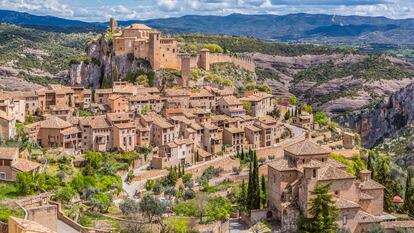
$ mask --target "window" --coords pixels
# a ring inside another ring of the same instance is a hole
[[[4,172],[0,172],[0,180],[5,180],[6,178],[6,174]]]
[[[316,178],[316,169],[313,169],[313,177]]]
[[[343,215],[342,221],[344,226],[345,225],[347,224],[347,216],[345,215]]]

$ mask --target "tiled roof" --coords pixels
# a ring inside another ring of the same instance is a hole
[[[244,128],[246,129],[254,132],[258,132],[262,130],[252,125],[249,125]]]
[[[360,184],[361,191],[362,190],[369,190],[380,189],[384,189],[385,187],[377,182],[371,179],[369,179],[365,181]]]
[[[130,121],[131,119],[128,113],[107,113],[106,115],[107,119],[111,122],[118,121]]]
[[[144,24],[132,24],[126,28],[130,29],[145,30],[149,30],[153,29]]]
[[[20,228],[24,229],[24,232],[31,233],[55,233],[57,232],[53,231],[46,227],[34,221],[32,221],[15,217],[11,216],[10,215],[11,220],[15,222]]]
[[[405,228],[414,228],[414,220],[406,220],[402,221],[391,221],[381,222],[382,227],[385,229]]]
[[[270,98],[273,96],[269,94],[264,92],[258,92],[254,94],[246,97],[242,98],[242,101],[244,101],[257,102],[262,100],[266,98]]]
[[[10,116],[5,112],[1,110],[0,111],[0,118],[8,121],[12,121],[14,118],[11,116]]]
[[[155,120],[154,118],[153,124],[158,126],[162,128],[171,128],[175,127],[162,118],[156,118]]]
[[[110,126],[104,115],[101,115],[97,116],[93,116],[84,118],[80,120],[80,124],[83,125],[88,125],[92,128],[96,129],[109,128]]]
[[[355,176],[347,172],[329,165],[318,169],[318,175],[317,179],[321,181],[337,180],[344,179],[354,179],[355,177]]]
[[[19,149],[16,147],[0,147],[0,159],[14,159],[18,157]]]
[[[329,158],[328,158],[326,162],[328,164],[337,168],[347,168],[347,166],[333,159]]]
[[[358,223],[377,223],[381,221],[381,219],[377,218],[377,217],[367,213],[365,211],[359,210],[357,213],[355,218]]]
[[[279,159],[275,161],[268,164],[271,167],[278,171],[293,171],[297,170],[296,167],[290,165],[288,161],[289,160],[283,159]]]
[[[78,133],[81,131],[76,127],[71,127],[69,128],[68,128],[60,132],[64,135],[69,135]]]
[[[360,206],[359,204],[342,198],[338,197],[336,198],[334,198],[335,204],[338,209],[346,209],[355,208],[359,208]]]
[[[40,122],[40,124],[41,128],[58,129],[62,129],[67,128],[72,126],[72,124],[59,118],[55,116],[53,116],[45,120]]]
[[[330,152],[317,144],[309,140],[304,140],[289,146],[285,148],[285,151],[290,153],[291,154],[298,156],[314,155],[329,154]]]
[[[25,172],[29,172],[34,170],[41,166],[42,165],[36,162],[31,161],[27,159],[18,159],[18,161],[12,165],[12,167],[20,171]]]
[[[370,195],[363,192],[360,192],[359,199],[362,200],[372,200],[375,198]]]
[[[323,166],[324,165],[321,161],[315,160],[312,159],[312,160],[308,162],[303,165],[304,168],[319,168]]]
[[[222,97],[222,100],[226,102],[229,105],[241,105],[242,103],[239,99],[234,96],[224,96],[226,97]]]
[[[244,131],[244,129],[240,128],[232,127],[228,127],[230,128],[225,128],[224,130],[229,132],[233,134],[236,133],[243,133]]]
[[[119,124],[115,124],[116,127],[122,129],[131,128],[135,128],[136,126],[132,123],[123,123]]]
[[[109,94],[113,93],[113,90],[111,89],[96,89],[95,92],[97,94]]]

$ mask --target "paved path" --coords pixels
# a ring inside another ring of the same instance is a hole
[[[230,224],[229,229],[229,233],[237,233],[248,232],[248,226],[243,223],[243,222],[238,219],[231,219],[229,220]]]
[[[79,233],[79,232],[71,227],[65,223],[59,220],[57,220],[57,233]]]

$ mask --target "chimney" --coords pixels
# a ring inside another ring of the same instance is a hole
[[[367,181],[371,179],[371,174],[372,172],[368,170],[361,170],[359,175],[360,177],[360,181],[363,182]]]
[[[310,130],[307,130],[305,133],[305,139],[311,140],[312,136],[311,138],[311,134]]]

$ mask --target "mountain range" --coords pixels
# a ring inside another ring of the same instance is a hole
[[[251,15],[233,14],[226,16],[203,16],[193,15],[171,18],[140,20],[119,21],[119,25],[124,26],[134,23],[143,23],[168,33],[195,33],[218,34],[238,36],[252,36],[263,39],[291,42],[291,41],[349,43],[350,42],[396,44],[414,44],[414,19],[391,19],[384,17],[346,16],[341,16],[318,14],[308,14],[301,13],[285,15]],[[41,29],[62,32],[104,31],[107,27],[108,22],[87,22],[66,19],[50,16],[38,16],[27,13],[5,10],[0,10],[0,22],[8,23]]]

